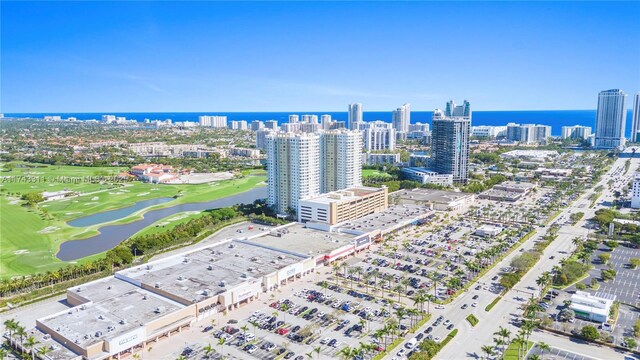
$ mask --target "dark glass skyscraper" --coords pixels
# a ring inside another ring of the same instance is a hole
[[[468,177],[469,140],[471,125],[471,111],[469,102],[465,101],[462,106],[456,106],[452,101],[447,104],[446,112],[439,110],[434,111],[432,125],[432,153],[431,158],[432,170],[442,174],[452,174],[454,182],[466,182]]]

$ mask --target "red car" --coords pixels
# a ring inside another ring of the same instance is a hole
[[[289,333],[289,329],[283,328],[281,328],[277,330],[277,333],[280,335],[285,335]]]
[[[385,350],[385,348],[379,345],[375,348],[376,351],[381,352]]]
[[[270,307],[274,308],[278,305],[277,304],[276,302],[273,303],[272,304],[271,302]]]

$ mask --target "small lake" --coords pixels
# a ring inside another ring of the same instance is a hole
[[[244,203],[245,204],[253,203],[256,199],[263,199],[267,197],[267,187],[259,187],[242,193],[206,202],[181,204],[159,209],[149,211],[143,214],[143,219],[138,220],[130,223],[109,225],[99,228],[100,234],[83,240],[70,240],[61,244],[59,252],[55,255],[62,261],[73,261],[88,256],[100,253],[111,249],[144,228],[158,221],[174,214],[189,211],[202,211],[206,210],[226,207]],[[112,213],[112,211],[96,214],[97,215]],[[92,216],[88,216],[77,220],[90,218]]]
[[[174,200],[174,198],[169,197],[167,198],[158,198],[146,200],[138,202],[131,206],[114,210],[98,213],[83,217],[67,222],[68,225],[76,227],[84,227],[91,226],[124,218],[125,218],[134,213],[145,208],[156,205],[161,204]]]

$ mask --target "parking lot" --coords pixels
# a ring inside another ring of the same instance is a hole
[[[581,328],[588,325],[600,328],[601,324],[596,322],[576,318],[570,322],[566,321],[560,321],[558,316],[561,311],[566,308],[565,302],[569,301],[571,297],[571,293],[564,291],[555,291],[559,295],[549,300],[548,296],[544,302],[547,303],[545,313],[554,321],[551,327],[556,330],[562,331],[566,333],[579,332]],[[625,337],[633,337],[633,327],[638,319],[640,319],[640,311],[624,304],[620,304],[618,320],[614,328],[610,331],[600,330],[608,334],[612,337],[612,342],[619,346],[623,342]]]
[[[531,358],[532,356],[537,354],[541,359],[556,360],[599,360],[595,358],[588,357],[567,351],[552,347],[549,351],[542,351],[537,345],[532,348],[528,354],[528,358]]]
[[[318,357],[325,358],[338,357],[340,350],[347,346],[358,347],[362,343],[372,345],[372,352],[383,350],[385,339],[375,334],[391,319],[399,324],[399,331],[405,331],[419,319],[419,314],[408,314],[404,309],[399,311],[400,305],[354,290],[323,282],[316,284],[312,284],[290,296],[272,300],[269,305],[253,312],[249,317],[207,330],[213,332],[214,338],[225,338],[226,350],[230,355],[239,358],[273,359],[282,357],[286,359],[304,359],[311,348]]]
[[[630,258],[640,258],[640,249],[627,248],[621,245],[617,247],[611,252],[608,247],[601,245],[599,249],[594,254],[592,260],[594,267],[589,273],[591,278],[599,279],[600,283],[600,287],[598,291],[616,295],[618,300],[625,303],[636,305],[640,299],[640,270],[635,270],[630,268],[629,263]],[[601,270],[609,268],[609,265],[617,272],[616,277],[612,280],[605,282],[601,281]],[[611,254],[609,264],[603,264],[598,260],[598,255],[602,253],[607,253]]]
[[[519,240],[527,231],[524,226],[517,224],[500,226],[499,234],[492,236],[476,236],[476,229],[485,224],[481,221],[471,220],[466,221],[460,220],[452,224],[431,227],[419,226],[404,230],[395,240],[389,241],[376,251],[370,252],[362,262],[354,262],[335,270],[335,275],[346,285],[370,292],[374,295],[395,300],[410,306],[418,293],[433,295],[437,300],[444,301],[448,299],[467,283],[473,280],[482,267],[490,265],[501,253],[505,252]]]

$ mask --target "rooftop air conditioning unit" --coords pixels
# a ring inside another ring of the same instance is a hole
[[[160,288],[161,284],[162,283],[157,282],[156,284],[155,282],[155,288]]]
[[[147,265],[146,268],[147,270],[151,270],[152,269],[152,265]]]
[[[160,313],[161,313],[165,311],[165,307],[163,306],[159,306],[158,308],[157,306],[154,312],[159,314]]]
[[[178,279],[178,281],[180,281],[184,280],[183,276],[179,276]]]
[[[147,300],[147,295],[143,295],[142,299],[145,300]]]
[[[128,322],[124,319],[121,319],[119,323],[122,325],[126,324]]]
[[[209,270],[213,270],[213,267],[214,266],[210,265],[206,268]]]

